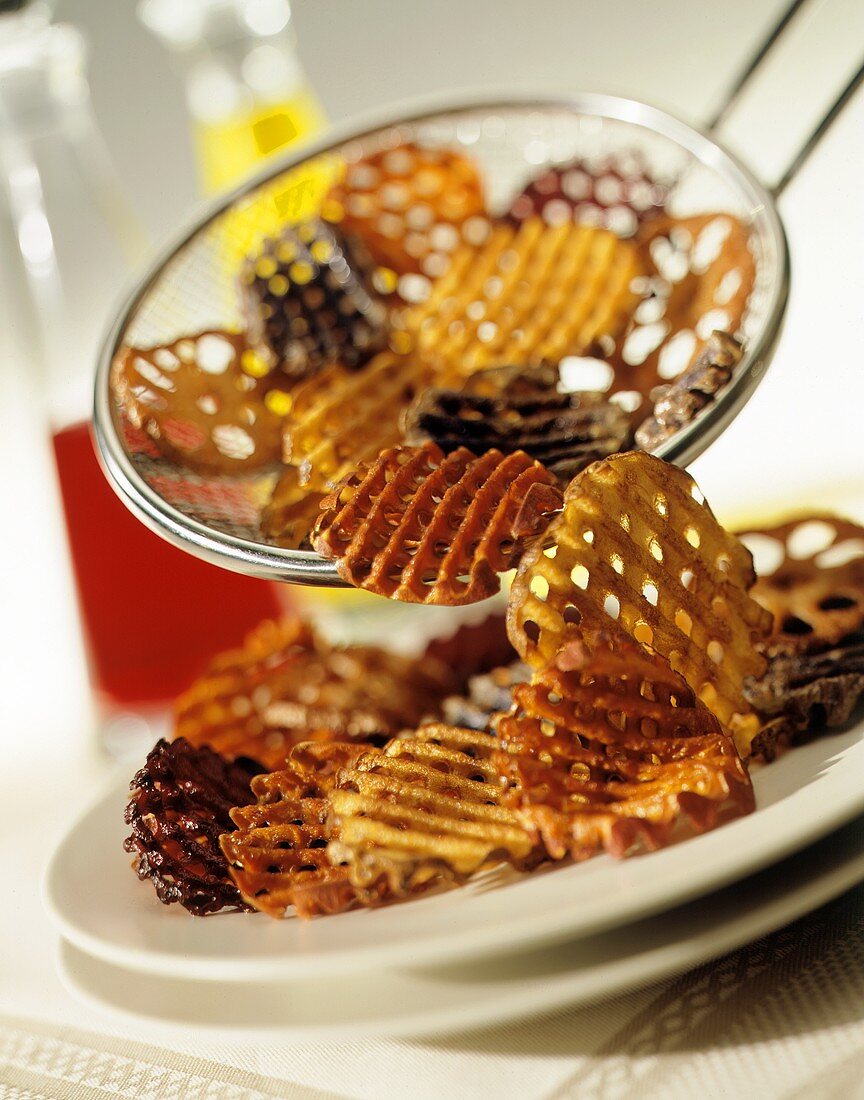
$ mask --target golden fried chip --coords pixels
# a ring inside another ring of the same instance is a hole
[[[132,424],[144,430],[163,453],[194,470],[217,473],[239,473],[255,470],[279,460],[282,417],[272,410],[265,387],[255,372],[254,355],[243,335],[220,331],[206,331],[160,346],[146,348],[126,347],[120,350],[112,366],[112,389]]]
[[[283,460],[298,468],[298,484],[315,490],[330,489],[360,463],[374,461],[382,450],[401,442],[400,417],[404,409],[428,382],[429,369],[417,359],[383,351],[360,371],[351,372],[335,364],[294,391],[291,412],[286,420],[283,438]]]
[[[294,745],[308,739],[371,738],[380,742],[438,712],[440,697],[453,689],[455,681],[439,663],[415,661],[371,646],[334,647],[314,636],[307,624],[291,619],[281,623],[265,623],[251,633],[243,648],[220,655],[175,705],[175,737],[186,737],[192,745],[208,745],[230,759],[244,755],[260,761],[269,769],[280,768]]]
[[[427,725],[389,743],[384,750],[370,752],[340,773],[338,785],[329,795],[338,836],[328,847],[332,863],[346,863],[352,884],[366,890],[381,884],[398,896],[432,882],[459,882],[490,861],[507,861],[522,867],[532,854],[533,844],[514,813],[501,805],[504,788],[490,759],[497,741],[484,732],[439,725]]]
[[[525,554],[512,588],[508,609],[508,632],[516,650],[534,668],[552,663],[566,639],[598,630],[631,637],[664,657],[727,727],[734,721],[741,726],[739,747],[745,755],[754,724],[744,719],[752,710],[744,695],[744,680],[763,673],[766,663],[754,646],[770,629],[770,616],[747,594],[755,578],[749,551],[720,526],[689,474],[649,455],[636,452],[599,461],[574,479],[566,491],[564,510]]]
[[[273,917],[284,917],[287,909],[292,906],[300,918],[346,911],[358,902],[358,894],[349,882],[347,869],[330,864],[325,848],[333,836],[328,822],[329,808],[327,793],[334,783],[338,768],[349,765],[370,746],[362,744],[335,743],[322,746],[298,745],[298,755],[289,759],[282,770],[257,777],[252,786],[258,804],[239,807],[230,812],[236,831],[220,836],[220,845],[234,883],[247,904]]]
[[[413,272],[436,278],[445,270],[453,250],[463,238],[463,234],[482,233],[487,227],[481,183],[475,165],[462,154],[448,149],[421,148],[412,143],[405,143],[348,163],[344,179],[330,193],[324,207],[325,217],[341,225],[345,232],[361,236],[377,263],[399,274]]]
[[[836,516],[818,513],[804,516],[771,528],[751,530],[739,534],[740,539],[754,554],[758,577],[751,595],[773,615],[773,630],[764,647],[769,655],[815,652],[838,645],[864,628],[864,527]]]
[[[416,448],[396,447],[382,453],[373,465],[362,466],[326,499],[312,538],[313,546],[325,557],[335,560],[339,575],[356,586],[404,602],[453,605],[470,603],[492,596],[501,587],[498,574],[513,567],[522,548],[522,540],[540,530],[560,504],[561,496],[550,473],[522,452],[506,456],[493,450],[479,458],[463,448],[446,455],[432,443]]]
[[[496,365],[557,363],[564,356],[580,354],[602,337],[616,337],[626,325],[639,298],[630,284],[645,269],[635,246],[605,229],[581,225],[546,226],[540,218],[530,218],[516,228],[508,224],[495,225],[486,243],[478,248],[464,245],[455,254],[447,273],[434,283],[428,299],[404,312],[401,323],[419,353],[439,370],[457,377]]]
[[[741,328],[757,273],[747,225],[729,213],[711,213],[688,218],[661,217],[643,224],[636,242],[642,267],[651,273],[637,284],[642,302],[632,311],[629,323],[613,340],[603,339],[591,350],[607,361],[616,374],[610,392],[626,392],[635,425],[650,413],[654,388],[675,380],[694,364],[715,330],[734,335]]]
[[[514,687],[514,711],[499,719],[496,727],[502,747],[493,760],[508,783],[507,804],[517,808],[521,820],[537,831],[550,857],[584,859],[602,848],[619,857],[641,848],[653,850],[666,844],[687,825],[693,831],[705,831],[755,808],[752,787],[731,738],[722,732],[716,719],[664,660],[630,642],[601,633],[591,635],[589,642],[567,642],[554,664],[536,674],[532,683]]]

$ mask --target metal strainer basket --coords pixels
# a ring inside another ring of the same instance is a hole
[[[250,575],[318,586],[342,585],[333,565],[315,553],[267,545],[258,529],[260,510],[278,474],[272,472],[226,477],[196,475],[160,456],[125,422],[111,391],[111,365],[120,347],[165,344],[196,331],[241,328],[236,287],[237,269],[243,255],[314,200],[339,160],[405,142],[466,152],[481,170],[490,215],[503,214],[526,184],[546,167],[579,159],[592,165],[635,155],[655,179],[675,181],[666,206],[679,217],[714,211],[732,214],[748,227],[756,278],[739,331],[746,352],[731,381],[695,419],[665,441],[655,452],[670,462],[686,465],[704,450],[736,416],[762,378],[777,344],[788,296],[789,264],[785,235],[771,195],[738,160],[713,139],[661,111],[634,101],[595,94],[578,94],[566,100],[539,97],[510,102],[493,96],[457,106],[435,106],[329,134],[326,139],[287,159],[216,204],[203,219],[153,264],[113,324],[102,351],[97,378],[95,418],[97,440],[106,473],[125,502],[146,524],[173,543],[212,562]]]

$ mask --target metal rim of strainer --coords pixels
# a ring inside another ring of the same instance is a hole
[[[95,387],[94,426],[100,462],[113,488],[138,519],[174,545],[213,563],[248,575],[306,585],[332,587],[345,586],[333,564],[311,551],[296,551],[240,538],[197,521],[167,503],[143,478],[128,455],[115,420],[110,385],[111,365],[132,318],[170,261],[211,222],[262,185],[314,157],[332,153],[349,142],[365,139],[386,128],[421,123],[442,115],[454,115],[482,110],[561,110],[633,124],[668,138],[733,187],[752,213],[765,217],[777,259],[777,274],[761,333],[749,344],[735,376],[703,412],[656,450],[658,457],[685,467],[724,431],[753,394],[766,371],[780,336],[789,294],[790,270],[787,238],[772,195],[740,161],[713,137],[657,108],[638,101],[596,93],[549,94],[532,92],[514,97],[512,92],[490,92],[458,98],[437,97],[412,104],[410,109],[367,117],[332,129],[322,138],[273,163],[241,186],[210,204],[179,237],[163,250],[128,295],[105,336],[99,354]]]

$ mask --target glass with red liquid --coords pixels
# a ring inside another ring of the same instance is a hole
[[[111,752],[126,752],[123,742],[139,732],[154,741],[167,725],[170,701],[198,675],[215,652],[238,644],[251,627],[263,619],[279,615],[285,605],[278,585],[220,569],[176,548],[153,533],[128,511],[109,485],[96,459],[89,423],[83,421],[53,432],[53,444],[92,683],[103,724],[105,745]]]

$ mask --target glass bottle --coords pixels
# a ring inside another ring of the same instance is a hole
[[[277,586],[212,567],[170,546],[135,520],[113,493],[97,464],[90,433],[93,375],[99,341],[117,297],[146,250],[146,242],[118,181],[92,114],[87,83],[85,42],[72,26],[51,24],[47,7],[36,5],[0,17],[0,290],[11,311],[16,361],[35,370],[34,397],[42,402],[54,452],[85,645],[103,746],[113,753],[137,752],[167,730],[171,700],[201,669],[215,650],[236,644],[257,621],[280,612],[283,598]]]

